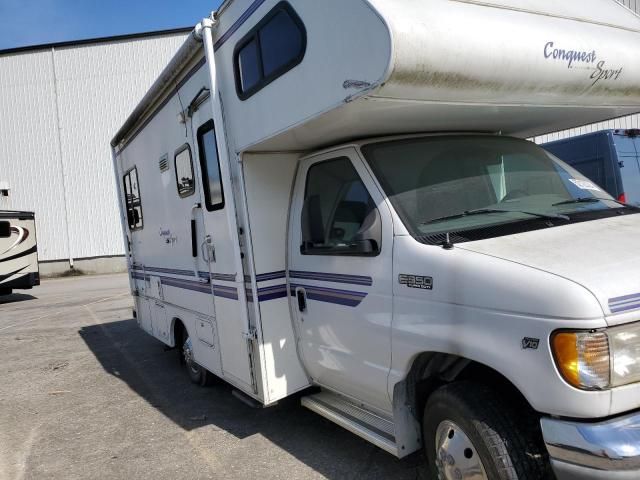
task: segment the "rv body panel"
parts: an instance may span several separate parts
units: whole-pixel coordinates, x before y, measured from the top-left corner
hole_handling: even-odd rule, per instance
[[[0,211],[0,293],[10,293],[12,289],[29,289],[40,284],[35,217],[32,212]]]

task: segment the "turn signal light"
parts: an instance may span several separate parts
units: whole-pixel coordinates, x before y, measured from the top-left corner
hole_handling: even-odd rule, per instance
[[[558,368],[564,379],[574,387],[587,390],[604,389],[610,386],[610,366],[611,361],[608,336],[601,332],[558,332],[552,338],[552,347]]]

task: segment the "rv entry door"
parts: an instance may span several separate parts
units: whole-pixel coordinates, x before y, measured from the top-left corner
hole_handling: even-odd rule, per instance
[[[209,267],[211,283],[215,308],[223,375],[229,382],[245,389],[254,389],[254,383],[252,379],[250,346],[242,320],[241,308],[246,310],[246,298],[239,293],[237,282],[243,280],[243,272],[237,272],[227,208],[228,197],[233,195],[229,180],[223,177],[220,166],[220,155],[227,155],[226,146],[221,153],[217,145],[216,126],[210,115],[211,110],[204,103],[198,110],[192,113],[191,124],[197,153],[202,195],[202,210],[204,230],[197,237],[198,253]]]

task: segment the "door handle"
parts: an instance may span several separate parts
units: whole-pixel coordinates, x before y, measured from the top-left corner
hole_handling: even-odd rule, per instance
[[[202,258],[208,263],[210,263],[209,249],[207,247],[207,242],[206,240],[202,242],[201,246],[201,250]]]
[[[304,288],[297,288],[296,291],[296,295],[298,306],[299,311],[302,313],[306,312],[307,309],[306,292]]]
[[[201,246],[201,249],[203,257],[208,263],[212,262],[216,262],[215,246],[213,245],[213,241],[211,235],[207,235],[204,241]],[[206,250],[206,254],[204,253]]]

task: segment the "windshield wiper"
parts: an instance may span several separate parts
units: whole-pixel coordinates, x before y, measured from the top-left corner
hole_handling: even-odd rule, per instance
[[[595,197],[580,197],[575,199],[567,200],[563,201],[552,204],[552,206],[557,206],[573,204],[582,203],[597,203],[597,202],[609,200],[610,199],[603,199]]]
[[[584,203],[594,203],[602,201],[611,201],[619,204],[625,207],[632,208],[638,208],[631,205],[623,202],[612,198],[586,197],[579,197],[579,198],[563,201],[551,205],[553,206],[557,206],[573,204]]]
[[[484,209],[469,210],[462,213],[436,218],[422,223],[422,225],[426,225],[454,219],[463,218],[469,216],[496,213],[521,213],[547,219],[561,219],[566,221],[570,221],[570,216],[559,214],[548,214],[518,210],[495,209],[489,208],[482,208]]]

